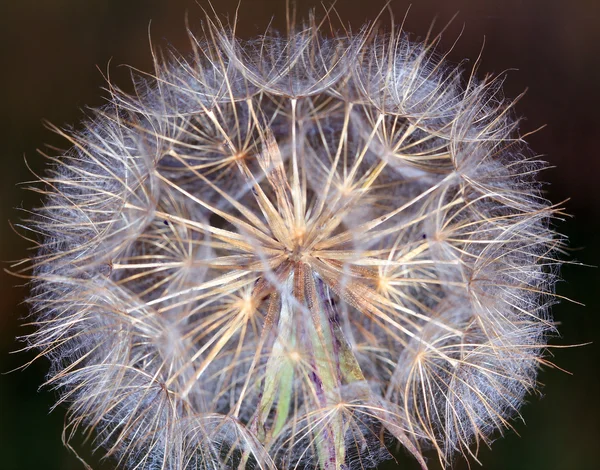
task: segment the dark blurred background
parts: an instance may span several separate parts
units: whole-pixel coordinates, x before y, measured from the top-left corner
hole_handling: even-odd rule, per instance
[[[414,0],[404,28],[423,38],[435,17],[437,33],[458,11],[458,15],[444,34],[439,48],[446,52],[465,27],[449,58],[454,62],[475,60],[486,38],[479,74],[507,72],[505,94],[514,97],[528,87],[527,95],[517,104],[517,113],[527,118],[521,126],[522,133],[547,125],[528,139],[532,147],[554,166],[541,175],[548,182],[547,195],[554,203],[570,198],[565,207],[571,216],[558,226],[570,239],[572,261],[594,266],[600,264],[600,159],[598,153],[600,133],[600,1],[591,0]],[[40,205],[39,197],[16,185],[32,178],[24,161],[24,155],[33,171],[40,172],[45,164],[36,149],[67,145],[42,125],[45,119],[60,127],[81,121],[84,107],[101,105],[106,97],[102,72],[109,70],[112,78],[120,87],[131,90],[127,68],[118,66],[125,63],[150,72],[149,23],[152,43],[161,47],[171,45],[182,51],[190,50],[185,30],[186,11],[192,27],[199,27],[203,8],[210,8],[206,0],[0,0],[0,31],[1,155],[4,166],[0,168],[0,261],[7,263],[27,256],[28,244],[15,235],[7,221],[17,222],[22,215],[17,209]],[[540,375],[543,397],[532,396],[523,411],[524,422],[514,421],[515,430],[493,444],[493,451],[482,447],[478,456],[486,469],[596,470],[600,440],[600,411],[599,268],[567,264],[558,293],[582,303],[587,307],[564,301],[553,310],[563,336],[552,341],[556,345],[593,344],[580,347],[552,349],[553,361],[567,372],[546,368]],[[81,470],[85,467],[60,443],[65,410],[48,411],[55,398],[53,391],[38,389],[47,372],[48,362],[40,359],[24,370],[0,375],[0,470]],[[33,353],[12,353],[22,346],[14,338],[29,331],[21,325],[27,309],[21,304],[26,292],[20,280],[0,272],[0,372],[5,373],[33,359]],[[262,33],[271,19],[275,28],[285,30],[285,0],[241,0],[237,33],[244,38]],[[339,0],[336,6],[341,17],[355,28],[380,13],[385,0]],[[213,0],[216,14],[233,16],[238,0]],[[102,462],[83,445],[82,455],[94,469],[112,469],[112,462]],[[396,0],[389,5],[399,23],[404,17],[410,2]],[[297,1],[298,15],[304,17],[311,6],[323,13],[319,1]],[[401,456],[398,464],[391,463],[384,468],[417,468]],[[383,14],[382,29],[389,25],[389,15]],[[465,462],[457,462],[457,469],[467,469]]]

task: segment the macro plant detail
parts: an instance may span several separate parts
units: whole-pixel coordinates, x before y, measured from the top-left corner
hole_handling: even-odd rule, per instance
[[[274,32],[244,42],[216,20],[207,19],[203,36],[190,35],[194,54],[156,60],[155,73],[139,75],[132,96],[109,84],[110,103],[96,110],[80,132],[54,129],[69,141],[72,149],[55,158],[38,188],[46,200],[26,226],[39,237],[39,250],[27,267],[34,272],[30,302],[37,327],[28,344],[52,361],[48,384],[61,392],[59,403],[67,405],[66,441],[81,429],[121,467],[133,469],[300,468],[335,470],[376,467],[399,443],[426,469],[425,450],[434,449],[445,468],[456,454],[476,456],[477,446],[490,443],[495,431],[509,428],[526,394],[536,389],[536,373],[553,326],[549,314],[562,239],[549,227],[556,209],[543,198],[535,175],[545,165],[530,153],[511,114],[513,103],[502,96],[499,79],[478,79],[446,64],[433,50],[438,40],[415,43],[394,28],[385,35],[368,26],[356,33],[327,33],[314,19],[282,36]]]

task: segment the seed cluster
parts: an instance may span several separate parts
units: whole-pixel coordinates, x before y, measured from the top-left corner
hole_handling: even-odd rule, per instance
[[[552,325],[547,312],[552,296],[559,239],[548,226],[555,209],[542,198],[534,175],[544,165],[528,153],[497,80],[465,77],[431,52],[435,42],[415,43],[396,30],[384,36],[367,27],[358,33],[326,37],[314,21],[283,36],[274,33],[251,41],[240,41],[227,29],[208,19],[205,37],[191,36],[195,54],[156,63],[156,73],[139,79],[132,97],[111,86],[111,103],[97,110],[81,132],[61,132],[73,147],[56,159],[41,183],[46,202],[29,225],[41,236],[39,252],[31,261],[34,277],[30,301],[38,328],[29,343],[52,361],[50,381],[68,407],[67,437],[82,428],[94,433],[96,443],[122,467],[133,469],[309,468],[329,470],[368,468],[391,456],[387,447],[398,441],[426,468],[423,452],[434,447],[444,467],[456,453],[472,454],[472,442],[488,442],[494,430],[509,427],[526,393],[536,388],[535,375]]]

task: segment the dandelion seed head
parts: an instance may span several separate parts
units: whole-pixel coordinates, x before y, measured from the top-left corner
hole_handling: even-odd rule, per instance
[[[72,145],[41,180],[47,200],[29,226],[42,237],[40,250],[30,263],[34,279],[30,301],[38,328],[28,341],[52,362],[49,384],[62,392],[59,402],[68,406],[67,437],[82,429],[94,436],[94,445],[125,469],[308,468],[331,470],[372,468],[391,456],[387,447],[399,442],[426,469],[424,453],[433,448],[446,468],[457,454],[476,456],[474,449],[508,427],[527,393],[536,389],[536,371],[553,326],[549,315],[561,238],[549,227],[555,208],[542,198],[536,176],[544,164],[531,157],[497,79],[478,80],[433,52],[436,41],[418,44],[399,31],[381,35],[369,26],[356,33],[327,34],[315,20],[291,27],[289,36],[273,32],[244,42],[217,21],[207,18],[203,36],[190,35],[194,54],[157,60],[155,72],[138,78],[131,96],[110,85],[110,103],[94,112],[82,131],[59,131]]]

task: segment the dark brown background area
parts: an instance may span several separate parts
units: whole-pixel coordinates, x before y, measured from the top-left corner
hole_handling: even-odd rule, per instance
[[[548,126],[528,139],[532,147],[555,167],[543,173],[549,198],[555,202],[571,198],[565,205],[572,216],[558,227],[570,237],[573,260],[591,265],[600,265],[600,192],[599,130],[600,126],[600,2],[595,0],[414,0],[404,29],[423,37],[435,16],[438,20],[437,32],[456,12],[461,12],[443,36],[440,50],[446,51],[465,27],[449,60],[476,59],[485,37],[485,46],[479,74],[507,72],[505,93],[514,97],[528,87],[527,94],[517,106],[517,113],[527,118],[520,129],[524,134],[544,124]],[[17,209],[40,205],[39,198],[16,185],[31,178],[22,156],[37,173],[45,164],[35,150],[49,144],[61,147],[67,145],[42,126],[45,119],[61,127],[82,120],[82,107],[102,105],[106,97],[101,71],[110,70],[112,79],[125,89],[130,88],[126,64],[151,72],[148,32],[150,19],[152,42],[158,46],[172,45],[182,51],[189,50],[184,24],[186,10],[192,26],[199,26],[203,14],[198,4],[188,0],[0,0],[0,91],[1,95],[0,240],[0,261],[8,261],[25,257],[27,244],[12,232],[7,220],[15,222],[22,216]],[[543,397],[532,396],[523,411],[524,422],[513,422],[520,437],[513,432],[493,445],[493,450],[481,449],[480,457],[485,469],[582,470],[598,468],[600,404],[599,343],[599,269],[579,266],[565,266],[559,293],[586,304],[586,308],[565,301],[553,310],[557,321],[561,323],[562,337],[552,341],[557,345],[597,342],[580,348],[552,349],[554,363],[573,374],[546,368],[540,375]],[[0,470],[60,470],[83,469],[81,463],[60,444],[64,412],[61,408],[47,414],[55,396],[51,390],[38,391],[49,365],[41,359],[24,370],[0,376]],[[26,293],[20,281],[2,272],[0,284],[0,372],[7,372],[34,358],[32,353],[9,354],[21,346],[14,339],[28,330],[19,326],[27,310],[20,304]],[[243,38],[262,33],[272,17],[275,28],[285,29],[285,0],[241,0],[238,32]],[[384,0],[338,0],[339,15],[355,27],[376,16],[384,5]],[[237,0],[213,0],[218,15],[234,15]],[[84,448],[82,454],[95,469],[113,469],[111,462],[101,463]],[[390,5],[400,22],[410,3],[398,0]],[[299,15],[303,16],[312,5],[323,11],[318,1],[297,1]],[[417,468],[401,457],[399,466],[392,462],[384,468]],[[382,29],[389,25],[388,15],[384,15]],[[461,461],[456,468],[468,468]],[[209,2],[197,0],[206,8]]]

